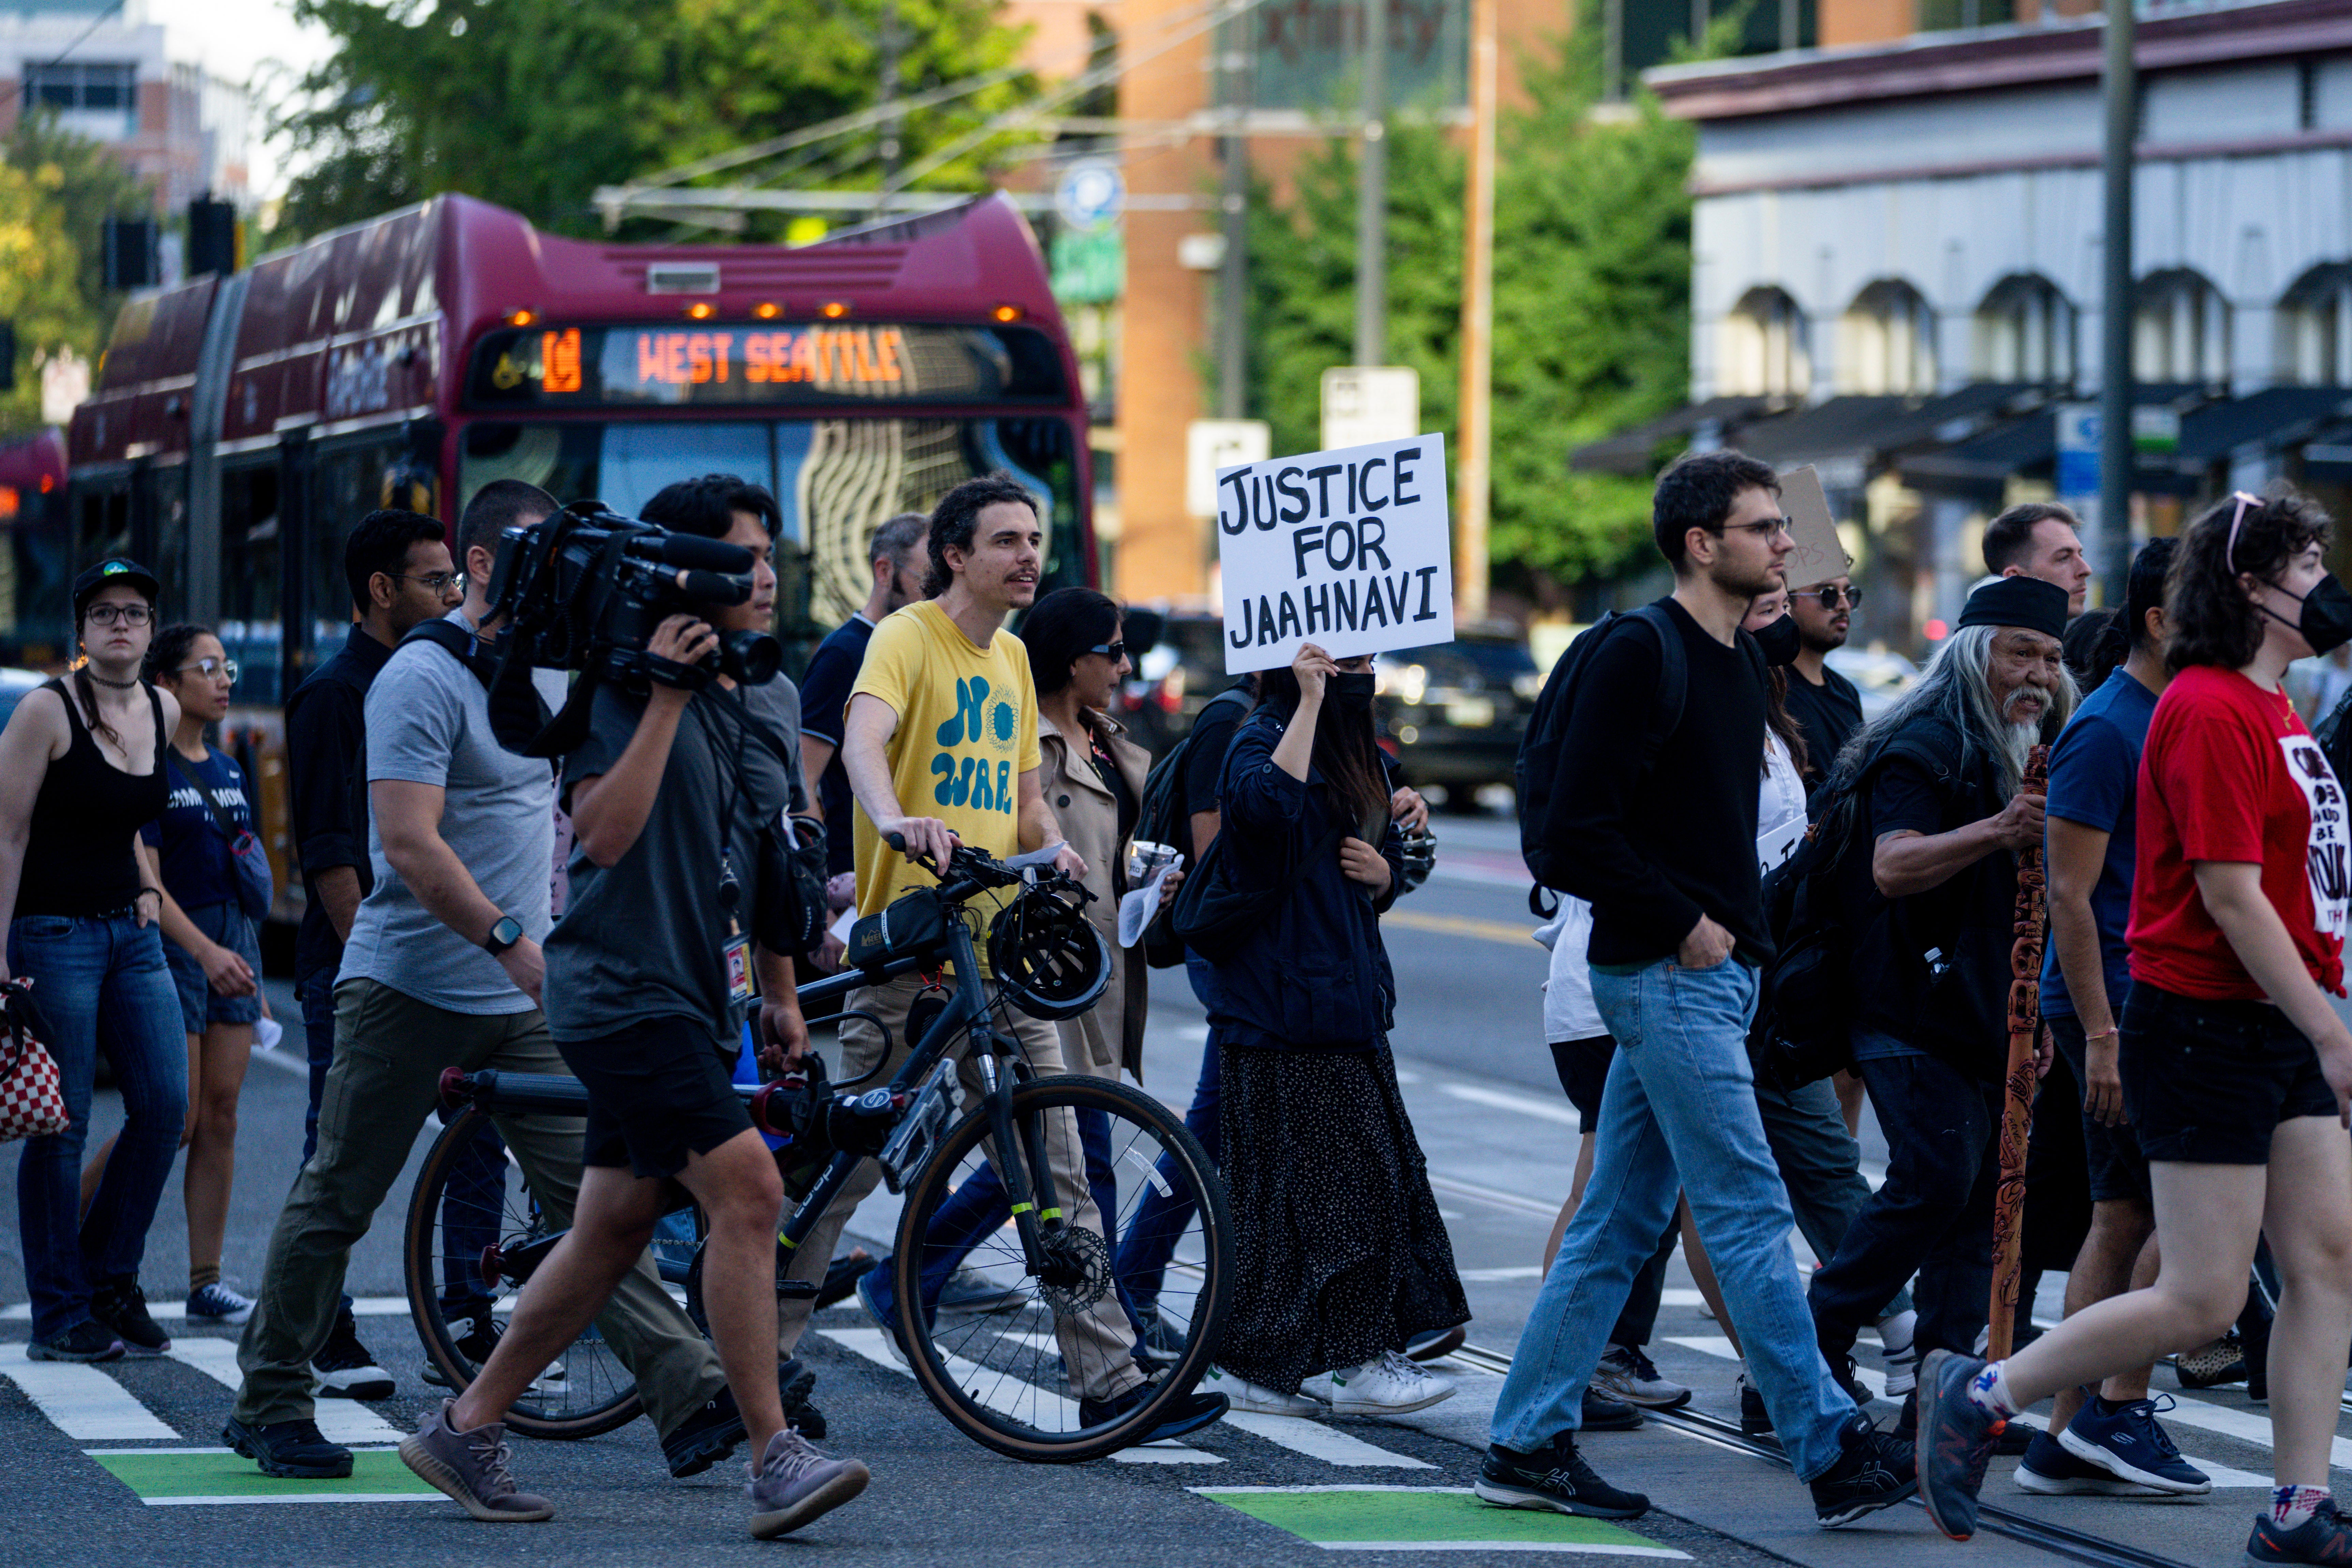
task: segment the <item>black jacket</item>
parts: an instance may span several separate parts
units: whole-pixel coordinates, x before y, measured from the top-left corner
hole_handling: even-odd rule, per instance
[[[1379,899],[1341,874],[1336,846],[1300,868],[1302,860],[1335,826],[1328,786],[1317,770],[1302,784],[1271,762],[1289,716],[1263,706],[1241,724],[1228,751],[1219,789],[1221,843],[1233,874],[1245,886],[1293,885],[1260,933],[1217,969],[1211,1020],[1222,1039],[1246,1046],[1300,1048],[1368,1048],[1393,1025],[1394,982],[1377,921],[1402,888],[1402,845],[1393,824],[1387,824],[1380,847],[1392,872],[1390,887]]]
[[[356,624],[350,628],[345,647],[311,673],[286,702],[285,729],[292,801],[294,847],[309,896],[298,938],[296,965],[297,983],[320,969],[340,965],[342,948],[313,885],[320,873],[341,865],[356,868],[362,896],[373,887],[369,847],[369,806],[364,763],[364,705],[367,690],[393,652]]]

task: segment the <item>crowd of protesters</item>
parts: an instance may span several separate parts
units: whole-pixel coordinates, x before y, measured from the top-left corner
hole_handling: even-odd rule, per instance
[[[2134,559],[2121,607],[2084,613],[2092,574],[2071,512],[2052,502],[2011,507],[1985,530],[1983,578],[1917,682],[1875,719],[1832,665],[1862,597],[1847,575],[1791,583],[1794,537],[1770,467],[1723,450],[1680,459],[1657,482],[1654,531],[1674,592],[1595,631],[1560,672],[1556,788],[1519,805],[1558,881],[1540,1025],[1583,1137],[1475,1488],[1488,1504],[1629,1519],[1650,1504],[1601,1477],[1576,1439],[1690,1401],[1647,1351],[1677,1248],[1735,1353],[1741,1428],[1776,1436],[1828,1528],[1924,1492],[1936,1525],[1966,1540],[1993,1451],[2030,1493],[2209,1492],[2158,1419],[2150,1366],[2231,1362],[2273,1392],[2278,1486],[2247,1550],[2257,1563],[2352,1562],[2326,1477],[2352,1312],[2352,1035],[2336,1016],[2352,854],[2338,779],[2284,687],[2287,666],[2352,644],[2352,599],[2323,565],[2328,522],[2300,497],[2236,495]],[[454,1066],[577,1076],[589,1090],[585,1133],[503,1116],[459,1156],[444,1226],[457,1237],[516,1179],[564,1234],[505,1319],[484,1293],[438,1302],[478,1373],[402,1446],[410,1467],[485,1521],[553,1518],[514,1478],[505,1415],[593,1321],[634,1374],[672,1476],[695,1475],[748,1442],[752,1533],[787,1534],[862,1492],[867,1468],[830,1455],[797,1347],[813,1299],[771,1289],[782,1178],[728,1075],[744,1018],[770,1074],[810,1050],[793,956],[751,942],[731,915],[770,826],[794,816],[826,826],[832,911],[879,912],[964,844],[1003,858],[1037,850],[1087,889],[1112,966],[1100,1002],[1061,1023],[1006,1013],[1032,1069],[1140,1079],[1149,971],[1117,938],[1152,762],[1110,714],[1133,663],[1122,606],[1083,587],[1039,595],[1045,533],[1031,493],[996,475],[875,531],[868,600],[815,651],[804,685],[667,682],[596,692],[583,742],[551,766],[499,743],[488,691],[502,630],[486,594],[501,536],[559,506],[517,480],[484,486],[456,522],[379,510],[347,538],[351,633],[286,704],[293,840],[308,898],[294,967],[310,1066],[305,1149],[251,1299],[221,1277],[240,1085],[264,1008],[257,929],[273,897],[249,780],[213,740],[238,672],[211,628],[165,622],[166,587],[136,562],[102,561],[73,584],[79,663],[24,700],[0,739],[0,888],[9,976],[34,979],[70,1124],[26,1144],[17,1186],[35,1359],[88,1363],[170,1351],[139,1279],[147,1232],[184,1147],[190,1320],[239,1326],[242,1382],[223,1436],[269,1476],[348,1477],[352,1454],[319,1431],[315,1397],[383,1398],[396,1382],[361,1342],[342,1276]],[[1428,869],[1427,807],[1377,742],[1375,659],[1307,645],[1214,697],[1170,763],[1184,859],[1243,864],[1274,894],[1247,942],[1182,959],[1210,1026],[1188,1120],[1230,1194],[1238,1284],[1213,1367],[1143,1440],[1180,1437],[1226,1414],[1401,1415],[1454,1392],[1427,1363],[1461,1345],[1470,1313],[1388,1046],[1398,998],[1380,919]],[[1171,1345],[1155,1292],[1186,1215],[1163,1187],[1115,1236],[1123,1290],[1057,1317],[1055,1338],[1086,1426],[1139,1408]],[[654,668],[686,668],[774,616],[779,505],[758,485],[705,475],[654,496],[646,521],[749,551],[751,596],[657,627]],[[1989,1322],[2018,953],[2038,960],[2038,1073],[2018,1322]],[[1020,1292],[959,1265],[1011,1212],[985,1166],[935,1216],[920,1281],[925,1313]],[[1773,1031],[1796,919],[1834,933],[1851,977],[1827,1050],[1798,1051]],[[834,1199],[790,1269],[899,1331],[889,1270],[840,1271],[832,1251],[879,1172],[868,1164]],[[1045,1161],[1078,1228],[1108,1232],[1118,1194],[1101,1129],[1073,1114],[1046,1127]],[[844,1077],[896,1065],[922,982],[911,975],[854,991],[838,1034]],[[705,1215],[707,1336],[659,1285],[646,1247],[676,1184]],[[122,1131],[86,1149],[99,1050],[123,1090]],[[2040,1269],[2066,1271],[2065,1321],[2038,1337],[2025,1314]],[[1884,1183],[1864,1180],[1856,1129],[1866,1100],[1889,1149]],[[1882,1428],[1855,1359],[1868,1339],[1900,1411]],[[2047,856],[2047,941],[2016,914]],[[838,937],[797,961],[835,967]]]

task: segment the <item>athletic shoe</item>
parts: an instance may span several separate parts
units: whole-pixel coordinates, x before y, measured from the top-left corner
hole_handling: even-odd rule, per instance
[[[2011,1477],[2018,1489],[2033,1495],[2150,1495],[2143,1489],[2116,1479],[2110,1471],[2074,1457],[2054,1436],[2038,1431]]]
[[[795,1356],[784,1359],[779,1365],[780,1397],[787,1424],[809,1439],[821,1441],[827,1436],[827,1425],[824,1415],[809,1401],[817,1375]]]
[[[1855,1358],[1848,1354],[1824,1359],[1833,1380],[1852,1401],[1857,1410],[1865,1410],[1874,1398],[1859,1378]]]
[[[1244,1413],[1310,1417],[1325,1415],[1325,1405],[1302,1394],[1285,1394],[1276,1390],[1255,1384],[1213,1363],[1198,1385],[1202,1392],[1224,1394],[1232,1409]]]
[[[855,1247],[850,1255],[832,1259],[815,1300],[815,1309],[820,1310],[845,1301],[855,1289],[857,1280],[878,1266],[877,1261],[862,1247]]]
[[[2046,1435],[2025,1417],[2020,1416],[2007,1420],[1995,1441],[1994,1453],[1999,1457],[2020,1458],[2027,1452],[2033,1441]],[[1918,1392],[1915,1390],[1906,1400],[1896,1420],[1895,1431],[1907,1442],[1916,1440]]]
[[[244,1325],[251,1316],[256,1302],[215,1280],[191,1291],[186,1299],[185,1312],[188,1319],[215,1321],[233,1325]]]
[[[453,1341],[457,1352],[477,1369],[488,1363],[505,1330],[505,1323],[488,1311],[462,1321],[467,1324],[467,1330]],[[563,1392],[567,1373],[562,1361],[556,1361],[541,1371],[530,1385],[531,1392],[545,1394]],[[442,1388],[457,1389],[436,1362],[428,1357],[421,1365],[420,1377],[424,1382]]]
[[[1744,1436],[1756,1436],[1771,1435],[1775,1429],[1765,1401],[1747,1373],[1743,1371],[1738,1376],[1736,1382],[1739,1405],[1739,1427]]]
[[[389,1398],[396,1388],[391,1374],[383,1369],[357,1338],[354,1319],[345,1311],[339,1314],[326,1345],[312,1358],[312,1370],[320,1384],[320,1396],[368,1400]]]
[[[32,1341],[26,1344],[26,1358],[35,1361],[84,1363],[111,1362],[126,1355],[125,1342],[112,1331],[87,1318],[58,1338],[48,1341]]]
[[[1664,1378],[1641,1348],[1612,1344],[1606,1347],[1591,1381],[1612,1398],[1640,1407],[1672,1411],[1688,1403],[1692,1396],[1692,1390]]]
[[[555,1510],[547,1499],[518,1490],[509,1469],[512,1451],[504,1439],[504,1423],[494,1423],[463,1433],[450,1426],[448,1416],[456,1401],[445,1401],[419,1431],[403,1439],[398,1449],[403,1461],[420,1478],[460,1503],[474,1519],[487,1522],[541,1522],[552,1518]]]
[[[223,1428],[222,1438],[234,1452],[254,1461],[265,1475],[284,1479],[341,1479],[352,1476],[353,1465],[351,1449],[325,1439],[313,1420],[306,1418],[251,1426],[231,1416]]]
[[[143,1291],[133,1276],[95,1284],[90,1297],[89,1314],[103,1329],[110,1330],[121,1341],[126,1353],[132,1358],[149,1358],[164,1354],[173,1342],[149,1314]]]
[[[2352,1564],[2352,1527],[2338,1515],[2333,1499],[2321,1500],[2312,1516],[2291,1531],[2278,1526],[2266,1511],[2258,1513],[2244,1553],[2249,1564]]]
[[[945,1282],[936,1305],[942,1311],[990,1314],[1014,1311],[1029,1303],[1032,1292],[1022,1287],[998,1285],[970,1266],[957,1268]]]
[[[761,1464],[752,1470],[745,1489],[753,1511],[749,1529],[753,1539],[771,1540],[800,1528],[861,1494],[871,1479],[866,1466],[854,1458],[835,1459],[822,1454],[800,1435],[788,1428],[772,1436]]]
[[[1914,1458],[1898,1436],[1878,1431],[1867,1417],[1856,1412],[1839,1431],[1841,1455],[1832,1467],[1809,1483],[1816,1511],[1817,1523],[1823,1529],[1836,1528],[1909,1498],[1919,1489]]]
[[[2203,1390],[2246,1379],[2248,1373],[2242,1342],[2234,1330],[2218,1342],[2173,1358],[2179,1386],[2185,1389]]]
[[[911,1367],[910,1358],[900,1334],[896,1310],[885,1310],[877,1299],[877,1285],[881,1276],[878,1269],[866,1271],[856,1279],[854,1289],[856,1296],[870,1318],[886,1334],[886,1344],[901,1365]]]
[[[1445,1329],[1432,1331],[1412,1338],[1407,1344],[1404,1353],[1408,1359],[1419,1363],[1425,1363],[1444,1357],[1459,1349],[1466,1341],[1466,1325],[1455,1325]]]
[[[1180,1438],[1222,1419],[1229,1408],[1228,1399],[1221,1393],[1202,1393],[1196,1389],[1163,1415],[1159,1425],[1132,1440],[1136,1445]],[[1157,1383],[1148,1381],[1125,1394],[1104,1399],[1081,1399],[1080,1418],[1082,1426],[1092,1427],[1114,1422],[1142,1405],[1159,1390]]]
[[[2004,1423],[1979,1405],[1969,1394],[1969,1383],[1986,1364],[1976,1358],[1937,1349],[1928,1352],[1921,1364],[1917,1405],[1916,1459],[1919,1490],[1932,1522],[1952,1541],[1968,1541],[1974,1532],[1978,1512],[1978,1495]]]
[[[1580,1430],[1585,1433],[1638,1430],[1643,1424],[1643,1416],[1634,1406],[1609,1397],[1588,1385],[1581,1398]]]
[[[1329,1405],[1332,1414],[1352,1415],[1394,1415],[1423,1409],[1453,1396],[1456,1389],[1451,1383],[1428,1373],[1395,1352],[1385,1352],[1357,1367],[1333,1370],[1307,1379],[1301,1392]]]
[[[1898,1400],[1916,1390],[1918,1355],[1914,1342],[1917,1313],[1907,1310],[1881,1321],[1877,1326],[1882,1344],[1882,1363],[1886,1378],[1885,1394],[1889,1400]]]
[[[748,1434],[733,1391],[722,1385],[717,1394],[661,1440],[662,1452],[671,1478],[682,1479],[705,1471],[719,1459],[730,1456]]]
[[[1485,1503],[1500,1507],[1548,1510],[1599,1519],[1632,1519],[1646,1512],[1650,1505],[1646,1496],[1616,1489],[1598,1476],[1578,1452],[1572,1432],[1556,1433],[1547,1447],[1524,1454],[1495,1445],[1489,1447],[1474,1484],[1475,1494]]]
[[[2179,1495],[2201,1495],[2212,1489],[2210,1478],[2184,1459],[2173,1440],[2156,1418],[2159,1411],[2174,1407],[2170,1395],[2164,1395],[2162,1405],[2148,1398],[2129,1402],[2110,1412],[2102,1410],[2099,1399],[2087,1400],[2056,1440],[2073,1456],[2121,1479],[2159,1491]]]

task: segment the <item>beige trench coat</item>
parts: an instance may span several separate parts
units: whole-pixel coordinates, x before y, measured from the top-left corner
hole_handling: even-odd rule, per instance
[[[1085,886],[1097,896],[1086,911],[1112,952],[1111,978],[1100,1002],[1085,1015],[1058,1023],[1065,1060],[1070,1069],[1117,1079],[1121,1067],[1139,1084],[1147,1007],[1147,973],[1140,950],[1122,950],[1117,945],[1118,902],[1113,891],[1117,866],[1123,861],[1127,844],[1118,836],[1116,799],[1090,762],[1084,736],[1074,743],[1041,713],[1039,722],[1041,790],[1068,841],[1087,864]],[[1141,748],[1124,738],[1123,727],[1107,716],[1088,710],[1086,715],[1139,803],[1151,758]]]

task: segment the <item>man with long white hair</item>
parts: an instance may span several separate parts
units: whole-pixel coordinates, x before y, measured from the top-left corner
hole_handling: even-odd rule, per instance
[[[1992,1204],[2007,1049],[2006,1018],[2019,852],[2043,839],[2043,795],[2019,787],[2030,748],[2059,734],[2077,699],[2061,658],[2067,591],[2046,582],[2018,575],[1980,585],[1919,683],[1847,748],[1828,787],[1854,796],[1857,852],[1848,856],[1844,907],[1856,937],[1853,1056],[1891,1147],[1888,1176],[1811,1283],[1809,1300],[1822,1349],[1832,1367],[1849,1353],[1858,1332],[1916,1270],[1916,1350],[1969,1350],[1988,1317]],[[1908,1431],[1914,1409],[1907,1401],[1897,1432]]]

